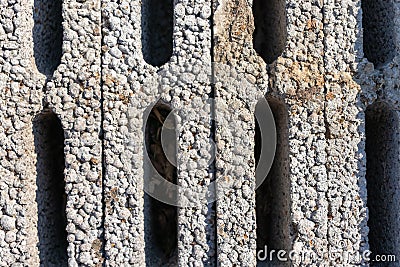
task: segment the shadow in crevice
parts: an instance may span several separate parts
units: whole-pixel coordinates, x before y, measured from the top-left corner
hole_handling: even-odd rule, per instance
[[[370,249],[373,253],[371,258],[375,258],[375,255],[383,255],[396,252],[400,246],[400,239],[399,235],[400,229],[398,229],[399,223],[400,184],[399,167],[399,119],[397,113],[387,104],[381,101],[378,101],[368,107],[365,112],[366,118],[366,140],[367,170],[366,174],[368,199],[367,204],[369,212],[369,217],[368,221],[369,233],[368,237],[369,241]],[[371,262],[370,266],[387,266],[387,263]]]
[[[37,70],[48,77],[51,77],[58,66],[61,62],[62,50],[63,35],[62,20],[63,22],[62,13],[62,0],[34,0],[34,7],[33,14],[34,26],[32,31],[34,47],[34,56]]]
[[[254,48],[267,64],[273,63],[284,51],[287,41],[287,31],[286,8],[286,0],[254,0],[253,5],[253,13],[255,28],[253,35],[253,46]]]
[[[393,2],[389,0],[362,0],[362,8],[363,16],[362,20],[364,32],[364,39],[363,48],[366,58],[377,67],[380,67],[386,63],[390,62],[394,57],[396,52],[395,35],[395,8]]]
[[[60,121],[56,115],[50,111],[45,110],[34,118],[33,125],[33,131],[35,148],[35,152],[37,156],[36,170],[37,174],[36,182],[37,188],[36,195],[36,199],[38,214],[38,220],[39,254],[41,266],[68,266],[67,247],[68,245],[66,227],[67,223],[66,214],[66,201],[64,171],[65,162],[64,155],[64,132]]]
[[[158,103],[150,110],[145,126],[145,141],[146,151],[150,162],[145,160],[145,186],[150,185],[146,192],[152,187],[156,193],[162,191],[172,196],[175,200],[177,196],[175,191],[168,192],[168,186],[162,184],[155,179],[156,175],[160,175],[164,179],[174,184],[177,184],[176,151],[177,140],[176,133],[176,122],[173,114],[169,115],[172,111],[167,104]],[[146,266],[177,266],[177,237],[178,233],[177,216],[178,207],[162,202],[145,192],[144,202],[145,230],[145,244]]]
[[[276,99],[268,98],[268,103],[272,111],[276,126],[277,139],[276,150],[274,160],[270,170],[267,176],[261,185],[256,189],[256,211],[257,233],[257,251],[265,251],[266,246],[268,251],[275,250],[277,251],[282,249],[289,251],[291,246],[290,233],[290,191],[289,168],[289,147],[288,130],[289,122],[287,107],[283,103]],[[259,124],[256,119],[255,144],[255,155],[256,167],[260,162],[261,146],[262,138]],[[278,263],[267,258],[265,261],[258,261],[257,266],[285,266],[282,262]],[[259,105],[263,102],[259,102],[256,109],[260,108]],[[261,257],[266,256],[262,252]]]
[[[141,38],[142,44],[142,52],[144,60],[150,65],[159,67],[169,61],[173,52],[173,34],[174,0],[142,0],[141,13],[142,18],[141,21],[142,34]]]

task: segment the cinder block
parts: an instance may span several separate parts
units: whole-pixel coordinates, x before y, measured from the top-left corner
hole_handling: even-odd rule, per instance
[[[360,266],[400,266],[399,175],[399,101],[400,3],[395,0],[312,1],[142,0],[90,0],[22,1],[4,0],[0,5],[0,266],[315,266]],[[387,262],[373,263],[375,255],[384,255]]]

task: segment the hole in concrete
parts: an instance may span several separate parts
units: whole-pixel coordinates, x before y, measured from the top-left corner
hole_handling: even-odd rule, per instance
[[[39,244],[38,244],[41,266],[67,266],[67,236],[66,227],[67,223],[66,214],[66,201],[64,171],[65,162],[64,157],[64,132],[60,121],[56,115],[50,111],[46,110],[34,118],[33,125],[33,129],[35,148],[37,159],[36,169],[37,173],[36,183],[37,187],[36,196],[36,200],[38,211],[38,228]]]
[[[365,57],[377,67],[378,67],[392,60],[395,55],[395,30],[394,26],[395,14],[395,8],[393,2],[390,0],[362,0],[362,5],[363,17],[362,21],[363,25],[363,45]]]
[[[366,174],[367,184],[367,204],[369,212],[369,217],[368,221],[369,231],[368,239],[369,239],[370,250],[373,254],[371,258],[378,254],[384,255],[397,253],[400,246],[400,239],[399,235],[400,227],[399,219],[400,211],[399,205],[400,201],[399,148],[399,125],[397,113],[386,104],[382,102],[377,102],[366,109],[366,146],[367,170]],[[371,262],[371,266],[387,266],[387,264],[381,265]]]
[[[283,52],[286,45],[287,39],[286,3],[284,0],[254,0],[253,5],[253,12],[255,28],[253,35],[253,44],[254,48],[267,64],[273,63]]]
[[[34,52],[34,56],[37,69],[43,74],[51,77],[61,61],[62,51],[63,32],[62,23],[62,0],[54,0],[50,1],[46,0],[34,0],[34,6],[33,17],[34,23],[33,32]]]
[[[285,105],[276,99],[268,99],[268,103],[272,111],[276,127],[276,150],[274,160],[267,176],[261,185],[257,188],[256,193],[257,251],[264,250],[267,245],[268,251],[284,249],[289,252],[290,244],[289,224],[290,222],[290,193],[289,170],[289,154],[288,131],[288,114]],[[255,143],[255,155],[256,165],[261,164],[260,159],[262,137],[259,124],[256,120]],[[263,261],[258,261],[258,266],[269,266],[272,264],[278,264],[267,259]],[[256,108],[260,108],[260,101]],[[264,256],[263,252],[260,256]]]
[[[144,60],[149,64],[155,66],[160,66],[168,62],[172,55],[173,49],[173,27],[174,5],[173,0],[142,0],[142,7],[141,11],[142,17],[141,23],[142,31],[142,52]]]
[[[157,182],[153,182],[156,175],[160,175],[162,180],[163,179],[177,185],[176,152],[176,125],[175,118],[168,105],[163,104],[159,101],[152,109],[147,120],[145,135],[146,150],[150,161],[148,164],[154,168],[146,168],[145,182],[153,185],[154,192],[162,192],[168,194],[171,198],[176,199],[176,192],[170,190],[167,185]],[[146,193],[145,196],[145,214],[146,266],[173,266],[177,265],[177,207],[163,202]]]

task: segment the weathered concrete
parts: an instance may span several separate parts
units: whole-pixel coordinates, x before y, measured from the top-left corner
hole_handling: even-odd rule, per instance
[[[341,259],[371,250],[378,254],[397,254],[397,261],[389,266],[400,266],[399,173],[400,3],[396,0],[302,1],[254,0],[170,0],[161,2],[154,0],[98,0],[30,1],[0,0],[0,266],[132,266],[264,266],[292,265],[297,266],[354,266],[367,263],[359,259]],[[256,162],[260,163],[259,148],[261,141],[254,117],[256,106],[265,97],[268,101],[276,122],[277,140],[275,160],[262,186],[256,190]],[[257,261],[257,252],[266,245],[271,249],[293,250],[297,257],[288,263]],[[160,150],[162,125],[176,135],[176,142],[169,142],[170,151]],[[157,201],[156,193],[180,203],[178,208]],[[157,174],[180,187],[174,187],[156,179]],[[166,114],[172,114],[175,123],[168,121]]]
[[[38,147],[38,143],[50,143],[54,137],[34,128],[33,119],[45,109],[51,109],[60,119],[64,133],[65,177],[66,207],[68,252],[64,247],[64,252],[70,265],[101,265],[103,257],[101,253],[102,219],[102,177],[101,142],[99,135],[101,131],[100,86],[100,1],[88,1],[84,3],[73,1],[63,1],[63,30],[59,21],[61,9],[54,11],[53,4],[57,6],[57,2],[37,1],[2,1],[0,31],[1,47],[0,58],[2,67],[0,77],[1,99],[1,173],[3,178],[1,182],[1,206],[5,208],[0,215],[7,221],[6,216],[11,216],[15,222],[6,229],[2,227],[0,265],[5,266],[39,265],[40,238],[44,230],[53,232],[52,225],[43,225],[39,208],[44,209],[42,202],[50,201],[49,210],[53,209],[51,199],[37,199],[44,188],[38,189],[49,170],[43,166],[43,159],[37,159],[38,151],[52,149]],[[49,42],[59,46],[57,40],[49,40],[45,37],[52,38],[61,31],[63,32],[63,54],[61,59],[54,58],[56,53]],[[16,233],[14,238],[4,238],[12,233]],[[50,124],[42,127],[54,127]],[[46,250],[40,252],[43,256]],[[55,262],[58,267],[61,262]]]

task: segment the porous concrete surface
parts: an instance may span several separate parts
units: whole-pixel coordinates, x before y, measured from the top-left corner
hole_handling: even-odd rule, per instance
[[[67,199],[67,204],[68,260],[70,266],[84,265],[91,266],[99,266],[103,264],[102,246],[103,224],[103,206],[98,203],[102,203],[102,143],[100,137],[102,133],[101,124],[101,73],[100,64],[101,54],[100,1],[93,0],[89,1],[63,1],[62,8],[63,24],[63,53],[60,64],[45,88],[45,100],[60,118],[64,130],[65,176]]]
[[[0,28],[1,50],[0,55],[1,65],[0,80],[1,100],[0,125],[1,139],[1,205],[0,266],[37,266],[46,250],[40,252],[40,233],[47,229],[49,237],[55,234],[48,224],[44,226],[40,223],[38,207],[50,199],[36,199],[45,188],[37,189],[42,177],[47,177],[48,167],[42,168],[36,152],[41,149],[35,146],[35,140],[46,143],[45,138],[55,138],[46,136],[45,131],[34,131],[33,126],[33,119],[45,109],[51,109],[61,121],[64,134],[65,178],[67,233],[68,248],[64,247],[64,254],[70,266],[86,265],[90,266],[101,265],[103,260],[101,252],[102,218],[102,171],[100,129],[101,121],[100,98],[100,1],[63,1],[58,16],[62,14],[63,37],[61,62],[52,75],[45,71],[46,77],[38,69],[53,70],[54,52],[47,40],[33,35],[39,32],[52,37],[52,30],[56,36],[62,24],[54,23],[53,3],[45,1],[0,1],[1,24]],[[54,266],[59,266],[62,262],[62,255],[59,260]],[[50,202],[48,210],[54,208]]]
[[[143,227],[150,220],[145,221],[145,214],[150,211],[144,204],[143,181],[146,177],[144,155],[144,139],[143,128],[146,122],[145,111],[160,100],[169,104],[177,116],[177,154],[178,184],[197,191],[200,183],[207,187],[212,178],[209,174],[207,158],[211,158],[210,122],[211,56],[211,3],[207,1],[181,0],[174,2],[174,24],[163,27],[173,27],[173,38],[174,46],[168,62],[159,67],[153,66],[145,62],[141,51],[150,51],[152,44],[140,36],[148,36],[148,27],[140,27],[150,22],[142,21],[141,12],[148,12],[150,7],[144,0],[142,6],[140,1],[103,1],[102,7],[103,21],[103,54],[102,58],[104,103],[105,165],[105,253],[107,266],[130,265],[138,265],[157,266],[165,262],[149,249],[144,248],[158,245],[151,242],[151,227]],[[208,205],[205,200],[192,203],[192,207],[178,209],[178,262],[179,266],[212,265],[215,261],[215,248],[212,204]],[[143,16],[149,20],[159,19],[155,16]]]
[[[351,1],[338,5],[331,0],[326,6],[324,16],[326,21],[325,30],[325,82],[326,94],[325,115],[327,146],[327,159],[326,168],[328,180],[326,194],[328,205],[326,212],[328,217],[327,226],[328,251],[347,251],[351,256],[355,253],[364,251],[369,248],[366,240],[368,232],[367,223],[365,165],[366,156],[364,149],[365,143],[364,124],[365,120],[364,109],[362,86],[357,81],[355,75],[366,75],[365,70],[371,64],[362,59],[361,24],[361,2]],[[339,29],[340,35],[332,34],[333,29]],[[364,90],[368,96],[368,84]],[[338,43],[343,45],[334,45]]]
[[[371,131],[365,131],[365,110],[376,102],[384,101],[393,109],[389,113],[396,113],[399,99],[397,95],[398,79],[388,76],[383,78],[388,85],[383,87],[377,79],[384,73],[398,72],[399,30],[399,3],[395,1],[381,1],[378,5],[384,7],[376,8],[376,3],[369,1],[363,2],[364,13],[360,1],[349,1],[338,5],[333,0],[325,4],[325,32],[326,110],[327,138],[328,208],[328,239],[330,251],[346,251],[351,255],[371,249],[373,253],[398,254],[399,241],[396,237],[399,230],[398,220],[389,216],[382,219],[393,222],[389,224],[376,225],[376,217],[367,222],[368,218],[367,202],[373,216],[381,216],[393,200],[398,199],[398,175],[390,171],[398,165],[398,155],[387,153],[382,157],[375,155],[374,149],[365,150],[365,139],[370,142],[382,142],[393,148],[398,147],[398,118],[395,114],[392,118],[393,122],[381,117],[375,123],[386,123],[386,133],[378,127]],[[375,115],[369,118],[370,125],[386,109],[377,109]],[[382,238],[377,241],[376,231],[386,234],[389,239]],[[387,165],[387,174],[379,173],[379,165]],[[392,196],[384,200],[378,199],[381,193]],[[376,237],[368,243],[369,231]],[[398,262],[389,264],[392,266],[400,266]],[[376,23],[375,28],[371,28],[371,21]],[[390,212],[397,213],[397,208],[393,208]],[[392,138],[384,137],[391,132]],[[379,205],[380,215],[375,210]],[[362,32],[362,22],[366,25]],[[356,265],[356,260],[348,264]],[[377,246],[384,249],[376,251]],[[386,44],[378,45],[381,41]],[[363,35],[368,37],[363,40]]]
[[[245,0],[235,1],[214,1],[213,5],[214,13],[214,27],[215,97],[216,139],[217,149],[216,163],[217,193],[217,251],[219,264],[226,266],[231,266],[238,263],[245,266],[256,262],[255,187],[254,135],[255,131],[254,113],[257,102],[265,94],[267,80],[266,65],[252,47],[252,34],[254,30],[251,5]]]
[[[65,265],[67,260],[69,266],[145,266],[175,265],[184,266],[257,266],[257,220],[256,209],[254,141],[255,130],[254,111],[258,100],[266,95],[276,116],[288,115],[278,123],[278,166],[274,165],[268,179],[276,179],[276,203],[283,208],[275,211],[281,227],[274,238],[281,239],[272,246],[297,252],[311,251],[320,258],[294,259],[292,266],[360,266],[357,260],[344,263],[338,258],[327,257],[328,252],[353,254],[376,248],[375,253],[398,254],[400,225],[397,204],[400,197],[398,168],[400,61],[400,4],[398,0],[380,1],[288,0],[284,6],[272,0],[272,15],[286,20],[286,33],[281,23],[276,29],[278,38],[262,40],[269,32],[254,37],[252,1],[204,0],[174,0],[172,20],[169,6],[152,10],[155,0],[95,0],[33,1],[0,0],[0,266]],[[144,129],[151,106],[160,101],[175,110],[177,143],[177,184],[183,187],[178,196],[180,201],[191,206],[178,208],[176,253],[170,258],[159,257],[160,246],[153,238],[152,220],[143,187],[149,175],[149,162],[146,158]],[[54,204],[65,206],[67,246],[55,249],[40,240],[48,229],[50,241],[58,238],[51,223],[43,222],[59,209]],[[66,202],[54,201],[52,185],[42,185],[60,175],[49,171],[63,160],[52,159],[52,147],[59,147],[62,142],[64,147],[64,173]],[[218,199],[215,205],[187,194],[191,190],[201,196],[210,184],[210,190],[216,190]],[[64,141],[56,137],[46,127],[56,128],[64,133]],[[62,49],[56,36],[61,32],[60,17],[62,17]],[[50,113],[58,122],[49,123],[44,114]],[[215,167],[212,163],[214,137],[216,142]],[[389,266],[400,266],[398,261]]]
[[[324,116],[324,37],[323,29],[324,21],[323,11],[324,2],[320,1],[289,1],[286,5],[287,27],[287,40],[285,48],[281,56],[276,59],[270,66],[270,91],[288,107],[288,148],[289,173],[287,178],[290,182],[290,202],[289,223],[283,227],[289,227],[290,236],[291,244],[283,249],[295,251],[296,256],[305,251],[311,251],[322,258],[327,245],[327,231],[326,227],[327,219],[327,208],[328,204],[325,193],[327,181],[326,172],[326,161],[327,155]],[[303,261],[297,256],[291,264],[295,266],[312,265],[322,262],[306,256]]]

